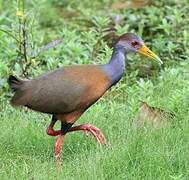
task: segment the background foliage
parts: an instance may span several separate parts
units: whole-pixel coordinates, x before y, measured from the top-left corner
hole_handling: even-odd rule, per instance
[[[80,2],[76,0],[71,2],[67,1],[59,1],[53,0],[47,1],[43,0],[39,2],[37,1],[25,2],[25,9],[26,28],[27,38],[27,54],[30,64],[28,71],[29,76],[38,75],[45,71],[51,70],[66,64],[106,63],[110,59],[112,45],[117,36],[125,32],[130,31],[138,33],[150,47],[158,53],[165,63],[164,66],[173,66],[177,65],[188,57],[188,39],[189,35],[187,30],[188,22],[188,14],[189,8],[186,1],[157,1],[150,1],[151,5],[142,6],[138,8],[131,9],[126,7],[120,10],[112,7],[118,1],[103,0],[90,2],[86,0]],[[23,57],[18,57],[18,46],[14,39],[9,35],[11,34],[18,38],[19,18],[16,14],[17,2],[8,2],[1,1],[0,12],[1,10],[0,22],[1,26],[0,37],[0,44],[1,48],[0,57],[2,59],[0,64],[1,86],[3,90],[1,94],[7,90],[6,85],[6,80],[9,74],[23,75],[22,68],[23,64],[26,64]],[[127,71],[126,75],[133,77],[151,77],[157,74],[160,69],[157,64],[143,57],[134,55],[136,56],[129,56],[127,62]],[[32,55],[39,50],[39,48],[55,39],[59,38],[64,35],[65,38],[63,43],[53,49],[43,52],[36,57],[31,59]],[[5,33],[6,30],[9,34]]]
[[[85,0],[43,0],[39,1],[35,0],[25,2],[25,11],[27,39],[27,63],[19,51],[19,47],[15,37],[19,39],[19,18],[16,14],[17,8],[17,1],[0,1],[0,98],[1,102],[0,127],[5,130],[0,132],[0,175],[1,179],[73,179],[77,178],[86,179],[188,179],[189,175],[188,152],[189,145],[188,140],[188,108],[189,80],[188,76],[189,60],[189,4],[187,0],[147,1],[143,4],[133,0],[133,8],[117,0],[95,0],[91,1]],[[24,77],[23,70],[28,62],[27,77],[29,78],[67,64],[102,64],[108,62],[112,51],[112,45],[118,35],[130,31],[140,35],[149,47],[160,56],[164,63],[162,68],[149,59],[135,54],[127,56],[125,75],[120,82],[107,93],[102,100],[93,107],[81,118],[80,122],[91,122],[102,128],[107,136],[112,148],[100,148],[93,141],[81,134],[70,135],[63,145],[64,149],[63,157],[64,161],[63,170],[58,173],[54,165],[53,152],[54,139],[46,136],[44,130],[48,123],[48,116],[30,112],[26,110],[14,109],[7,105],[8,88],[7,77],[11,74]],[[140,100],[146,100],[150,105],[159,106],[176,113],[176,117],[173,125],[155,131],[149,127],[145,127],[139,130],[133,124]],[[31,57],[44,45],[63,36],[64,40],[61,44],[42,52],[37,57]]]

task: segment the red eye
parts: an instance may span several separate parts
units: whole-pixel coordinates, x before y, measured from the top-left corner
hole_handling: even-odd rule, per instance
[[[131,44],[134,48],[135,47],[140,44],[136,41],[132,41]]]

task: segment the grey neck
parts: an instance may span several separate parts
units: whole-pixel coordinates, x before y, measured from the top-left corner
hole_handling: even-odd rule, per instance
[[[112,85],[116,84],[121,78],[124,72],[125,68],[125,57],[126,51],[124,47],[120,45],[116,44],[118,45],[115,45],[112,55],[112,56],[108,64],[105,65],[104,68],[108,75],[111,79],[112,83]]]

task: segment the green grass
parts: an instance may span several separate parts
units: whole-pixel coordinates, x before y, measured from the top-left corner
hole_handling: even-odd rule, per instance
[[[53,154],[54,145],[56,138],[47,136],[45,130],[51,118],[37,113],[19,109],[14,109],[6,103],[2,105],[3,111],[0,118],[0,125],[1,129],[0,134],[0,179],[83,179],[96,179],[100,180],[107,179],[162,179],[188,179],[189,175],[189,163],[188,159],[189,155],[189,122],[188,124],[189,90],[188,88],[189,82],[188,70],[189,64],[185,63],[176,68],[170,68],[162,71],[159,78],[154,82],[148,80],[139,81],[137,85],[129,86],[125,86],[125,95],[124,97],[125,103],[114,101],[109,101],[108,98],[104,98],[88,110],[77,123],[89,122],[94,124],[103,130],[110,146],[106,147],[97,145],[92,135],[87,137],[84,133],[78,132],[66,135],[63,145],[63,154],[62,152],[63,166],[58,170],[55,165]],[[138,129],[134,120],[140,98],[145,100],[152,105],[156,105],[165,109],[175,111],[176,117],[170,125],[156,130],[146,126]]]

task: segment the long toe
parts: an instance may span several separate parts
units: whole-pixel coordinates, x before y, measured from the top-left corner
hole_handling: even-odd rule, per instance
[[[85,124],[84,124],[73,127],[68,130],[68,132],[79,131],[81,130],[85,132],[86,133],[90,133],[94,136],[98,143],[99,142],[101,144],[106,144],[106,140],[104,135],[101,130],[97,128],[89,123]]]
[[[95,133],[96,138],[97,137],[99,143],[102,144],[106,144],[106,140],[104,135],[102,131],[99,129],[93,126],[91,127],[92,131],[96,132]]]
[[[106,140],[104,135],[100,129],[90,124],[86,124],[86,130],[92,133],[93,135],[100,144],[106,144]]]

